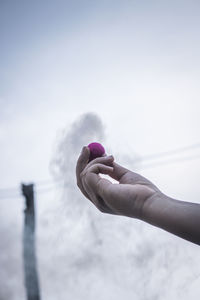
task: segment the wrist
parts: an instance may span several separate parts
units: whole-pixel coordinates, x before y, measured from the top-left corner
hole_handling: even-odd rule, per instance
[[[169,209],[172,208],[174,200],[166,195],[159,191],[160,192],[155,192],[154,194],[145,200],[141,212],[141,217],[140,219],[144,221],[152,224],[155,225],[155,221],[157,224],[157,220],[161,218],[162,218],[164,212]]]

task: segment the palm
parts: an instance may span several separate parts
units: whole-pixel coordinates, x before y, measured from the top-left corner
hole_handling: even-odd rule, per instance
[[[126,169],[125,168],[122,174],[119,174],[119,171],[123,168],[115,163],[114,166],[115,171],[112,176],[113,178],[118,180],[119,184],[108,185],[107,189],[106,197],[104,197],[104,201],[105,205],[111,209],[110,213],[118,214],[122,214],[128,216],[132,216],[138,217],[140,207],[142,207],[145,201],[149,198],[154,194],[160,190],[152,183],[148,180],[142,176]],[[136,208],[134,213],[134,207]]]
[[[125,168],[115,163],[113,157],[109,156],[99,157],[88,163],[90,152],[89,148],[85,146],[77,162],[76,170],[77,182],[78,186],[84,195],[101,211],[106,213],[130,216],[133,217],[139,217],[141,214],[144,202],[155,193],[160,191],[156,186],[144,177]],[[113,184],[108,180],[99,176],[100,173],[108,175],[118,181],[118,184]]]

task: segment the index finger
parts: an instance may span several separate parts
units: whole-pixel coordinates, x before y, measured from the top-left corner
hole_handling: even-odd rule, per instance
[[[114,162],[113,163],[113,171],[110,175],[112,178],[118,181],[120,181],[120,179],[127,173],[131,171]]]

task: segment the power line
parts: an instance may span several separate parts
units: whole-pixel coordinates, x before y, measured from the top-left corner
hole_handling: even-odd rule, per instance
[[[41,189],[34,188],[35,194],[38,195],[46,193],[50,191],[55,190],[56,186],[55,188],[55,184],[53,184],[47,188]],[[6,200],[4,199],[10,199],[21,198],[22,196],[22,194],[20,193],[16,194],[12,194],[4,195],[0,195],[0,200],[2,199]],[[65,189],[68,187],[64,185],[60,186],[59,187],[60,191],[61,189]]]
[[[158,159],[162,157],[171,156],[169,155],[179,154],[185,152],[189,150],[192,150],[200,148],[200,143],[196,143],[198,144],[193,144],[188,146],[182,147],[167,151],[163,152],[160,152],[152,154],[146,155],[141,158],[141,160],[146,161],[144,160]]]
[[[168,151],[162,152],[157,153],[143,156],[137,161],[143,162],[154,159],[164,158],[171,155],[178,154],[191,150],[197,149],[200,148],[200,143],[196,143],[198,144],[195,144],[179,148]],[[142,170],[147,168],[151,168],[156,167],[160,165],[165,165],[173,163],[185,161],[192,160],[200,158],[200,154],[195,155],[186,157],[172,159],[165,161],[161,161],[155,162],[145,165],[140,169]],[[34,184],[37,187],[47,187],[46,189],[42,189],[36,190],[37,193],[43,193],[48,191],[54,187],[55,185],[63,182],[63,179],[64,178],[60,177],[55,180],[43,180],[39,181]],[[19,187],[12,187],[10,188],[6,188],[0,189],[0,199],[14,198],[21,197],[21,193],[19,193],[20,189]]]
[[[5,196],[1,195],[0,196],[0,200],[2,199],[6,200],[4,199],[12,199],[17,198],[21,198],[22,194],[16,194],[14,195],[3,195]]]
[[[51,180],[43,180],[36,183],[38,187],[39,186],[46,186],[50,184],[55,184],[59,183],[63,181],[63,177],[60,177],[54,180],[55,181]]]
[[[50,184],[48,187],[42,188],[38,188],[35,183],[34,185],[34,189],[36,194],[46,193],[47,192],[51,190],[54,190],[56,186],[56,184],[57,184],[59,183],[51,182],[51,186]],[[23,195],[22,194],[20,191],[20,186],[17,190],[17,187],[15,193],[11,194],[13,193],[3,194],[3,193],[1,194],[0,192],[0,200],[2,199],[19,198]],[[18,193],[17,191],[18,189]]]
[[[200,159],[200,154],[195,155],[186,157],[179,158],[173,159],[172,159],[165,161],[161,161],[150,164],[146,164],[148,165],[142,167],[140,170],[157,167],[157,166],[164,165],[168,165],[174,163],[193,160],[198,159]],[[49,192],[50,190],[54,190],[55,186],[55,183],[53,183],[50,187],[43,189],[36,190],[36,194],[39,194]],[[0,195],[0,199],[7,199],[14,198],[18,198],[22,196],[21,194],[16,194],[12,195]],[[62,186],[62,190],[64,188],[66,188],[66,186]]]
[[[141,170],[149,168],[153,168],[161,165],[166,165],[175,163],[179,163],[180,162],[193,160],[200,159],[200,154],[196,154],[198,155],[189,156],[180,158],[172,159],[165,161],[161,161],[145,165],[142,168],[141,166]]]
[[[51,180],[45,180],[36,182],[35,185],[37,185],[37,187],[42,187],[50,185],[55,185],[62,182],[63,180],[64,179],[60,177],[60,178],[53,180],[55,181]],[[18,187],[11,187],[9,188],[4,188],[0,189],[0,194],[1,192],[3,193],[5,192],[6,193],[8,192],[9,193],[11,192],[12,194],[12,192],[15,193],[21,189]]]

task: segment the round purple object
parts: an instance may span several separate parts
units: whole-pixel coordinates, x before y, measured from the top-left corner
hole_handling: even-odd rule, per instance
[[[94,143],[90,143],[88,146],[90,150],[90,154],[89,161],[90,161],[98,157],[104,156],[102,155],[105,154],[105,150],[103,146],[99,143],[95,142]]]

